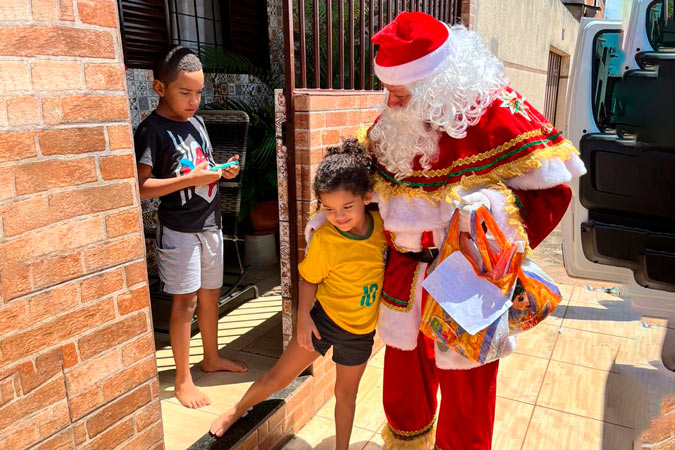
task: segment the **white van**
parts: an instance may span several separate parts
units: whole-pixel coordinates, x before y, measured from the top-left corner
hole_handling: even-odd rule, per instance
[[[579,150],[589,173],[572,184],[575,198],[563,222],[563,252],[566,269],[570,275],[622,283],[621,297],[630,299],[632,307],[647,316],[666,317],[675,322],[675,0],[627,0],[623,21],[615,21],[587,18],[582,20],[570,76],[565,123],[565,133]]]

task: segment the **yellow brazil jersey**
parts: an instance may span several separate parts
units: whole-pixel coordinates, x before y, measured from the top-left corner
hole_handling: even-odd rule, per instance
[[[334,322],[346,331],[356,334],[367,334],[376,329],[378,308],[382,287],[386,250],[386,240],[383,230],[383,224],[378,212],[367,212],[370,222],[369,230],[365,236],[358,236],[341,231],[328,222],[316,230],[310,242],[305,258],[299,265],[299,272],[303,279],[310,283],[319,285],[316,296],[327,314]]]

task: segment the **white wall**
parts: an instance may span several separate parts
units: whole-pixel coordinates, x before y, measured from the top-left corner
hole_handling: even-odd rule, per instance
[[[476,8],[476,30],[483,38],[493,53],[504,62],[507,75],[512,79],[512,86],[524,95],[536,108],[543,110],[547,75],[549,52],[553,46],[558,53],[568,57],[573,54],[579,28],[579,24],[560,0],[478,0]],[[561,88],[558,98],[558,122],[562,119],[561,108],[564,108],[567,71],[561,71]],[[569,66],[569,60],[563,59],[563,70]]]

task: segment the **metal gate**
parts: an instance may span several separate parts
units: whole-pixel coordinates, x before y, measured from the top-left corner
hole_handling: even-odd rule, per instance
[[[298,88],[323,89],[377,90],[382,89],[374,75],[372,63],[375,49],[369,38],[403,11],[421,11],[451,25],[460,21],[462,0],[283,0],[283,20],[284,36],[286,121],[283,127],[287,150],[286,157],[289,190],[288,203],[289,226],[290,268],[297,268],[297,216],[295,190],[295,157],[294,90]],[[290,292],[293,302],[297,302],[298,270],[291,269]]]
[[[550,120],[553,125],[556,121],[556,115],[558,100],[560,76],[562,60],[562,56],[553,52],[549,52],[548,68],[547,75],[545,101],[544,114],[546,118]]]

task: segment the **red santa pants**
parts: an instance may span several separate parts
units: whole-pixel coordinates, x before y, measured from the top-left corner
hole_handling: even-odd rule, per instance
[[[395,436],[404,439],[411,439],[429,432],[433,424],[437,406],[437,393],[440,385],[442,399],[437,423],[436,438],[436,448],[443,450],[487,450],[491,449],[495,407],[498,360],[470,370],[441,370],[436,367],[434,359],[434,342],[419,332],[417,348],[411,351],[404,351],[387,346],[385,353],[383,395],[384,408],[390,428]]]

